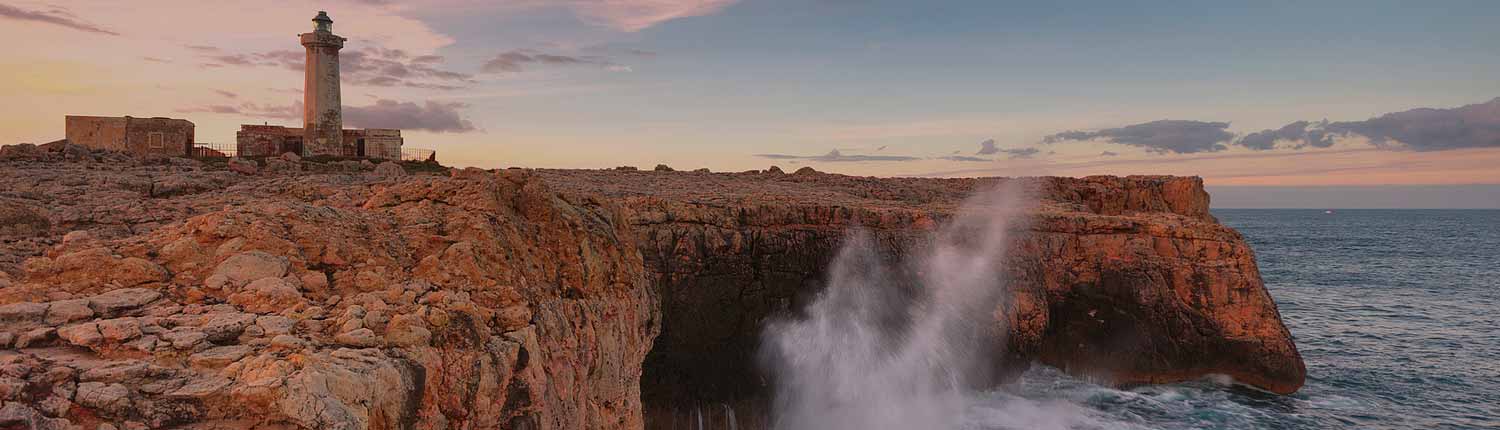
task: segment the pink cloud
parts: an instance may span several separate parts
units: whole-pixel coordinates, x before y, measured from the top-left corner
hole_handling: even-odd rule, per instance
[[[569,2],[569,8],[584,21],[592,24],[605,26],[628,32],[636,32],[673,19],[708,15],[716,13],[739,1],[737,0],[595,0]]]

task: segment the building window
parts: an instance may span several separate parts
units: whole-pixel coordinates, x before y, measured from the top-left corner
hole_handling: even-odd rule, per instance
[[[164,140],[164,136],[162,132],[149,132],[147,138],[148,148],[156,149],[165,148]]]

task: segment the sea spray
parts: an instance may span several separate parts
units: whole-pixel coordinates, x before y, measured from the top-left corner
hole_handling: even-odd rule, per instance
[[[1002,265],[1013,232],[1023,220],[1023,211],[1033,202],[1022,188],[1011,181],[969,198],[948,222],[931,234],[930,242],[920,253],[896,262],[880,251],[874,237],[864,232],[852,232],[828,270],[826,287],[802,313],[769,323],[763,333],[763,359],[775,386],[772,423],[776,429],[948,429],[960,427],[972,384],[985,382],[997,356],[991,349],[1003,339],[1003,318],[996,318],[1008,291]]]

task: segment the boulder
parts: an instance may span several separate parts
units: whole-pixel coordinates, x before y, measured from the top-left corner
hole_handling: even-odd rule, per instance
[[[114,290],[88,298],[90,308],[97,314],[105,316],[115,316],[144,306],[160,298],[161,294],[156,290],[141,288],[126,288]]]
[[[229,302],[239,306],[249,312],[260,313],[270,313],[293,308],[299,304],[304,303],[303,297],[296,287],[281,278],[262,278],[245,286],[242,291],[229,295]]]
[[[46,316],[46,323],[53,326],[91,318],[95,314],[92,308],[90,308],[90,300],[86,299],[74,299],[51,302],[50,301]]]
[[[236,254],[226,259],[215,268],[213,275],[220,276],[234,287],[243,286],[253,281],[266,278],[279,278],[286,275],[288,268],[288,263],[285,257],[276,256],[263,251],[249,251]]]

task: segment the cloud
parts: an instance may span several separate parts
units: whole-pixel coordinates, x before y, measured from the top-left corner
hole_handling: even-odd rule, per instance
[[[988,139],[980,143],[981,147],[977,154],[980,155],[988,155],[998,153],[999,149],[993,139]]]
[[[1434,108],[1420,108],[1388,114],[1362,121],[1328,123],[1324,128],[1330,133],[1364,136],[1375,146],[1388,149],[1406,149],[1418,151],[1439,151],[1465,148],[1500,147],[1500,96],[1487,102],[1448,109]]]
[[[1186,120],[1159,120],[1146,123],[1092,131],[1068,131],[1044,137],[1043,144],[1049,144],[1066,141],[1077,141],[1100,140],[1112,143],[1145,148],[1149,152],[1158,154],[1175,153],[1179,154],[1205,152],[1215,152],[1227,149],[1226,144],[1234,140],[1234,134],[1226,131],[1229,122],[1210,122]]]
[[[482,73],[512,73],[521,72],[534,65],[572,66],[577,65],[593,65],[609,71],[628,72],[633,70],[628,66],[617,64],[606,58],[597,56],[574,56],[549,54],[530,49],[518,49],[501,53],[482,65],[480,69]]]
[[[958,155],[951,155],[949,156],[939,157],[939,159],[951,161],[968,162],[983,162],[994,161],[988,158],[977,157]]]
[[[1500,147],[1500,97],[1487,102],[1454,108],[1421,108],[1391,113],[1362,121],[1330,122],[1326,120],[1314,122],[1297,121],[1274,130],[1268,129],[1246,135],[1237,140],[1236,144],[1255,150],[1277,149],[1277,143],[1288,143],[1290,149],[1325,148],[1333,146],[1336,137],[1363,137],[1376,148],[1421,151],[1437,151],[1468,148]]]
[[[477,128],[468,120],[463,118],[459,110],[468,106],[462,103],[426,101],[423,106],[415,103],[381,99],[373,105],[360,107],[352,106],[343,106],[344,125],[350,127],[375,128],[393,128],[407,130],[421,130],[435,132],[452,132],[457,133],[473,131]]]
[[[387,128],[457,133],[475,131],[476,127],[461,114],[460,110],[468,106],[462,103],[428,101],[421,105],[415,103],[382,99],[369,106],[343,106],[344,127],[353,128]],[[176,110],[181,113],[233,114],[258,119],[301,119],[303,114],[303,103],[299,100],[286,105],[263,105],[250,102],[235,104],[214,104]]]
[[[1246,135],[1235,141],[1238,145],[1255,150],[1265,150],[1274,149],[1277,142],[1299,142],[1294,148],[1299,149],[1307,147],[1327,148],[1334,144],[1333,135],[1327,131],[1328,121],[1316,123],[1305,121],[1297,121],[1275,130],[1268,129]]]
[[[231,114],[254,118],[271,119],[302,119],[303,106],[301,101],[295,101],[291,104],[282,106],[274,105],[264,105],[248,102],[237,104],[212,104],[198,107],[178,109],[175,112],[186,113]]]
[[[606,0],[604,1],[573,1],[568,3],[569,9],[582,20],[588,23],[612,28],[627,32],[636,32],[670,20],[714,14],[737,2],[739,0]]]
[[[51,24],[86,32],[116,36],[120,34],[80,20],[63,10],[57,9],[49,11],[36,11],[26,10],[0,3],[0,17],[24,21],[30,21]]]
[[[141,58],[146,61],[158,63],[172,63],[172,61],[168,59],[159,58],[157,57],[145,56]]]
[[[383,87],[404,87],[439,90],[454,90],[464,88],[473,83],[472,75],[443,69],[433,66],[443,61],[441,56],[427,55],[413,57],[404,50],[373,47],[342,52],[340,56],[341,83],[348,85]],[[254,53],[224,54],[216,48],[201,46],[188,47],[203,54],[203,58],[209,61],[200,66],[211,68],[231,66],[252,68],[257,67],[276,67],[301,72],[305,66],[305,52],[294,50],[278,50]]]
[[[216,93],[229,98],[237,98],[238,94],[236,93],[224,90],[214,90]]]
[[[922,159],[918,157],[901,156],[865,155],[843,154],[835,148],[826,154],[815,156],[803,156],[783,154],[756,154],[755,156],[763,158],[782,160],[804,160],[826,162],[860,162],[883,161],[912,161]]]
[[[1019,148],[1015,149],[1001,149],[1000,152],[1007,154],[1009,159],[1031,158],[1040,152],[1038,148]]]

